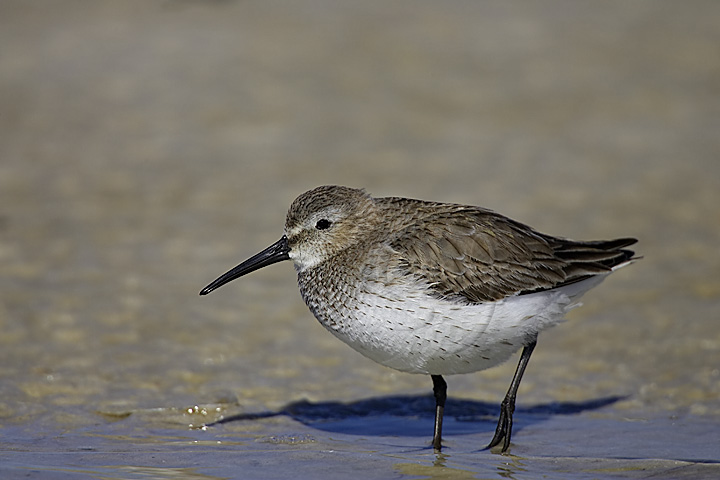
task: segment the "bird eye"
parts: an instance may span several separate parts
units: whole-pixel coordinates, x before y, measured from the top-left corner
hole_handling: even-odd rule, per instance
[[[329,220],[325,219],[319,219],[314,227],[318,230],[324,230],[330,227],[331,226],[331,222]]]

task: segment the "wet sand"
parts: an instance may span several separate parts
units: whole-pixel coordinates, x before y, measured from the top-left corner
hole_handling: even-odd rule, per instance
[[[412,478],[717,478],[720,474],[720,206],[720,39],[718,2],[489,3],[469,2],[327,2],[156,1],[32,2],[9,0],[0,5],[0,405],[0,477],[38,478]],[[287,205],[301,192],[327,182],[362,187],[372,193],[483,205],[549,233],[582,239],[636,236],[643,260],[614,274],[559,326],[542,334],[519,392],[516,431],[510,457],[484,451],[517,360],[483,373],[450,377],[446,451],[438,457],[429,448],[432,425],[431,380],[394,372],[361,357],[323,330],[300,300],[290,263],[273,266],[202,298],[196,293],[218,275],[280,237]],[[235,420],[203,428],[206,423],[229,417]]]

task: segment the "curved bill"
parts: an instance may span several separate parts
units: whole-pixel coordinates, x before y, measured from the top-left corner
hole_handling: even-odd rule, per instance
[[[218,278],[201,290],[200,295],[205,295],[225,284],[237,278],[269,265],[282,261],[290,259],[289,254],[290,249],[288,245],[287,237],[283,236],[281,239],[257,254],[243,262]]]

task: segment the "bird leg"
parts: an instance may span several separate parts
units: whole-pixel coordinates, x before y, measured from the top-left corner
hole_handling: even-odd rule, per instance
[[[433,383],[433,391],[436,402],[436,408],[434,430],[433,440],[432,444],[435,451],[440,453],[442,446],[441,447],[442,426],[445,402],[447,397],[447,384],[441,375],[431,375]]]
[[[498,445],[502,442],[502,453],[506,452],[509,447],[512,431],[513,421],[512,417],[515,409],[515,404],[517,392],[524,372],[529,362],[530,357],[537,343],[537,337],[535,337],[532,342],[523,348],[519,362],[510,386],[506,395],[501,404],[500,414],[497,427],[493,438],[487,448],[489,449]]]

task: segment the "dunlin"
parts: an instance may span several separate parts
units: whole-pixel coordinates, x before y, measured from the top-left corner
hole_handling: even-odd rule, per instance
[[[321,186],[299,196],[288,209],[283,238],[218,278],[200,292],[203,296],[230,281],[258,269],[285,260],[293,260],[302,297],[319,322],[335,336],[365,356],[385,366],[405,372],[431,375],[436,406],[433,446],[439,452],[447,385],[442,375],[469,373],[499,365],[522,347],[519,363],[501,407],[497,428],[488,448],[499,446],[504,453],[510,443],[517,390],[541,331],[559,322],[581,296],[615,270],[632,262],[634,253],[624,248],[637,242],[630,237],[606,241],[577,241],[543,234],[526,225],[484,208],[395,197],[373,198],[363,190],[339,186]]]

